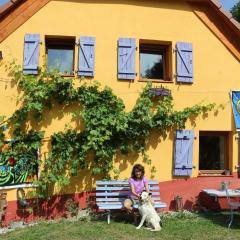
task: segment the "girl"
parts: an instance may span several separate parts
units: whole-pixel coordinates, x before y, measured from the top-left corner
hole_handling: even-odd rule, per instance
[[[139,164],[135,164],[132,170],[131,177],[128,181],[130,186],[130,190],[128,198],[124,202],[124,207],[128,210],[126,211],[131,212],[133,209],[132,205],[133,206],[136,202],[137,204],[138,198],[139,198],[141,193],[145,190],[145,191],[149,192],[148,183],[147,179],[144,177],[145,171],[143,166]]]

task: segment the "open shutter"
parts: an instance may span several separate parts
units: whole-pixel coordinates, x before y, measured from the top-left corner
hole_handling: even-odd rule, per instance
[[[193,152],[194,132],[191,130],[177,130],[176,133],[175,151],[174,160],[174,175],[177,176],[191,176],[192,174],[192,162]]]
[[[177,74],[177,82],[189,83],[193,83],[193,54],[192,45],[191,43],[177,42],[176,46],[176,50]]]
[[[94,75],[95,56],[95,37],[93,37],[81,36],[79,42],[79,47],[78,66],[78,75],[81,76],[86,76],[93,77]]]
[[[136,45],[136,40],[132,38],[120,38],[118,41],[118,79],[121,79],[134,80],[136,75],[135,69],[135,65]]]
[[[40,34],[26,34],[24,40],[24,55],[23,70],[24,74],[38,74],[39,56]]]

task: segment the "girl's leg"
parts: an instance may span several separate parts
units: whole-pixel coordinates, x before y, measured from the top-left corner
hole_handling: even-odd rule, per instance
[[[127,211],[128,212],[132,212],[133,208],[132,205],[132,201],[129,199],[125,199],[124,203],[124,207]]]

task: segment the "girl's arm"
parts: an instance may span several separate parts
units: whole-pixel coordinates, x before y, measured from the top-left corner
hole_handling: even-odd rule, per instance
[[[132,194],[138,198],[141,196],[135,192],[135,188],[133,184],[130,183],[130,189]]]
[[[148,182],[146,178],[144,178],[144,185],[147,192],[149,193],[149,189]]]
[[[146,192],[147,191],[149,194],[149,187],[147,182],[145,185]]]

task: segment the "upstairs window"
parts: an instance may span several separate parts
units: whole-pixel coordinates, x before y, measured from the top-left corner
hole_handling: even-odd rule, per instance
[[[149,44],[140,44],[140,76],[141,80],[152,80],[161,81],[161,80],[165,81],[169,81],[170,79],[169,59],[169,45]]]
[[[74,67],[75,43],[75,37],[65,37],[61,38],[57,37],[46,37],[46,44],[47,62],[47,66],[49,71],[54,71],[54,70],[58,71],[63,74],[69,75],[73,75],[74,71]]]

